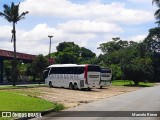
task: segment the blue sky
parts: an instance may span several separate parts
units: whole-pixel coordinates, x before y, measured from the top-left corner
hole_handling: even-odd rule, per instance
[[[56,47],[59,43],[64,41],[68,42],[73,41],[81,47],[85,47],[90,49],[98,55],[102,52],[96,48],[100,45],[99,44],[109,41],[114,37],[119,37],[123,40],[131,40],[139,42],[143,40],[147,35],[150,28],[156,27],[154,16],[154,11],[156,10],[156,6],[152,4],[152,0],[11,0],[0,0],[0,11],[3,12],[3,4],[11,4],[11,2],[17,3],[21,2],[20,7],[20,12],[29,11],[29,14],[27,14],[25,19],[21,21],[16,25],[17,31],[17,51],[32,54],[48,54],[49,39],[47,35],[53,35],[52,44],[52,52],[56,52]],[[13,50],[13,45],[10,41],[11,37],[12,24],[0,17],[0,28],[1,32],[0,37],[0,49]]]

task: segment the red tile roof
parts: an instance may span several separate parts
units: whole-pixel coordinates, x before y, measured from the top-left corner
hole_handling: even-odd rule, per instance
[[[34,60],[36,56],[37,55],[33,55],[24,53],[18,53],[17,51],[17,57],[18,59],[27,60]],[[0,49],[0,57],[2,57],[13,58],[14,56],[14,52]]]
[[[26,60],[33,61],[36,57],[36,55],[27,54],[25,53],[21,53],[17,52],[17,57],[16,55],[17,59]],[[14,52],[6,50],[4,50],[0,49],[0,57],[9,58],[13,58],[14,56]],[[50,62],[53,63],[55,62],[54,58],[50,58]]]

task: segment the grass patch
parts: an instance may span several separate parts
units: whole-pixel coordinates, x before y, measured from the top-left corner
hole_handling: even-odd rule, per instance
[[[12,92],[22,95],[34,97],[39,97],[41,95],[41,91],[39,91],[38,92],[37,87],[43,87],[47,86],[43,84],[42,85],[34,84],[30,84],[28,85],[22,85],[12,86],[10,85],[0,86],[0,90],[5,91]]]
[[[115,86],[133,86],[134,87],[135,86],[133,81],[127,80],[114,80],[113,82],[112,80],[112,85]],[[144,82],[139,82],[138,88],[139,87],[150,87],[154,86],[154,83]]]
[[[40,84],[32,84],[28,85],[19,85],[15,86],[9,85],[4,85],[0,86],[0,90],[9,89],[22,89],[31,88],[42,87],[46,87],[46,85],[44,84],[38,85]]]
[[[55,108],[54,109],[57,111],[64,109],[63,105],[55,104],[42,99],[38,98],[31,97],[17,94],[17,93],[5,91],[0,91],[0,111],[39,111],[39,112],[51,109]]]
[[[18,94],[21,95],[29,96],[34,97],[39,97],[41,94],[41,92],[33,88],[32,90],[30,89],[10,89],[6,90],[6,89],[2,91],[4,91],[13,92]]]
[[[14,120],[11,118],[6,118],[2,117],[4,118],[0,117],[0,120]]]
[[[66,108],[61,104],[50,102],[46,100],[39,98],[37,98],[41,95],[41,91],[37,90],[36,86],[37,87],[40,87],[39,85],[32,85],[30,86],[14,86],[16,87],[10,86],[4,86],[5,89],[0,90],[0,111],[4,111],[21,112],[40,112],[48,110],[53,110],[57,112],[64,109]],[[11,120],[14,118],[5,118],[5,119],[0,117],[0,120],[2,119],[5,120]],[[31,89],[28,89],[29,88]]]

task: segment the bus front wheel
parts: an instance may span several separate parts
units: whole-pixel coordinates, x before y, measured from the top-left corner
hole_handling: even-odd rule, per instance
[[[51,87],[53,87],[51,80],[49,83],[49,87],[53,88]]]

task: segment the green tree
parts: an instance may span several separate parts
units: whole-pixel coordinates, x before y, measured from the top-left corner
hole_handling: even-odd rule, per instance
[[[117,38],[112,38],[112,40],[106,43],[103,43],[99,45],[101,46],[97,48],[100,49],[101,49],[102,52],[106,54],[108,53],[112,53],[112,52],[120,50],[120,49],[128,47],[129,44],[128,41],[121,40],[119,37],[115,37]]]
[[[5,60],[4,63],[4,71],[6,78],[7,81],[10,82],[11,82],[11,77],[12,69],[10,60]]]
[[[157,28],[153,28],[149,30],[149,34],[148,35],[145,39],[144,42],[148,45],[148,49],[152,52],[156,52],[160,51],[160,27],[155,27]]]
[[[95,53],[94,53],[90,50],[84,47],[83,47],[81,48],[80,49],[80,53],[79,51],[80,54],[78,60],[79,60],[78,63],[81,64],[98,64],[98,61],[96,60],[98,60]]]
[[[4,12],[0,12],[0,16],[4,17],[7,21],[12,23],[13,25],[12,35],[14,50],[14,57],[13,72],[14,73],[13,80],[13,85],[14,87],[16,83],[15,83],[17,78],[16,71],[17,67],[16,56],[16,31],[15,24],[22,19],[24,19],[24,16],[29,12],[27,11],[20,14],[19,13],[19,5],[20,4],[16,5],[13,3],[12,2],[11,6],[4,4]]]
[[[153,69],[152,62],[150,58],[146,59],[148,58],[136,58],[129,64],[127,64],[123,66],[123,70],[125,78],[129,80],[133,80],[133,81],[136,86],[139,85],[139,82],[144,81],[142,82],[147,81],[151,81],[153,76]]]
[[[148,48],[148,52],[151,57],[153,62],[154,74],[153,80],[155,81],[159,81],[160,77],[159,78],[160,68],[160,27],[155,27],[157,28],[153,28],[149,30],[149,33],[147,37],[145,38],[144,42],[147,46]]]
[[[123,75],[121,67],[119,64],[112,64],[105,67],[111,66],[110,67],[112,70],[112,78],[113,80],[118,79],[118,80],[122,79],[122,75],[123,77],[122,73]]]
[[[100,44],[100,47],[97,49],[101,49],[101,50],[104,54],[100,56],[100,61],[101,65],[105,66],[106,67],[111,67],[113,71],[113,77],[111,78],[116,79],[122,79],[123,75],[122,68],[121,69],[122,64],[122,60],[127,57],[126,56],[124,49],[125,51],[128,47],[133,45],[136,44],[135,42],[131,41],[130,42],[125,40],[121,40],[118,36],[117,38],[112,38],[112,40],[108,42]]]
[[[156,4],[158,8],[155,12],[154,15],[157,20],[156,23],[158,23],[158,26],[160,26],[160,0],[153,0],[152,3],[152,4]]]
[[[41,54],[37,56],[35,60],[34,60],[32,64],[32,67],[33,71],[32,69],[33,74],[37,76],[39,79],[39,85],[41,80],[42,82],[43,78],[43,72],[45,68],[49,65],[48,59],[46,58]]]
[[[82,47],[82,48],[77,45],[73,42],[61,42],[63,43],[59,43],[59,45],[55,48],[57,48],[57,52],[51,54],[51,56],[55,58],[56,63],[65,64],[69,64],[67,63],[74,64],[92,64],[97,63],[97,61],[96,54],[94,53],[90,50],[84,47]]]
[[[70,64],[68,63],[72,64],[76,64],[78,60],[78,54],[72,51],[65,51],[63,52],[56,52],[56,62],[62,64]]]
[[[84,47],[83,46],[80,50],[80,53],[81,57],[87,60],[91,59],[92,58],[96,57],[96,54],[94,53],[90,50]]]
[[[60,52],[67,51],[75,51],[78,52],[80,49],[80,47],[73,42],[61,42],[63,43],[59,43],[59,44],[56,48],[58,49],[56,50]],[[78,50],[78,51],[77,51],[77,50]]]
[[[153,71],[152,60],[149,54],[148,55],[148,51],[147,48],[148,50],[147,44],[143,43],[145,42],[140,42],[142,43],[139,43],[135,45],[131,46],[124,50],[124,55],[127,55],[123,58],[122,62],[122,66],[123,76],[125,79],[133,80],[136,86],[137,85],[138,85],[140,81],[152,81],[153,77]]]
[[[104,54],[100,56],[101,60],[100,64],[101,63],[103,63],[103,66],[107,67],[111,67],[113,72],[113,79],[126,79],[133,80],[136,86],[141,81],[151,81],[153,77],[153,70],[152,61],[149,50],[148,49],[149,47],[147,46],[149,45],[144,42],[138,43],[131,41],[124,41],[119,38],[113,38],[112,41],[110,41],[106,43],[102,43],[99,48],[100,49],[101,49]]]

